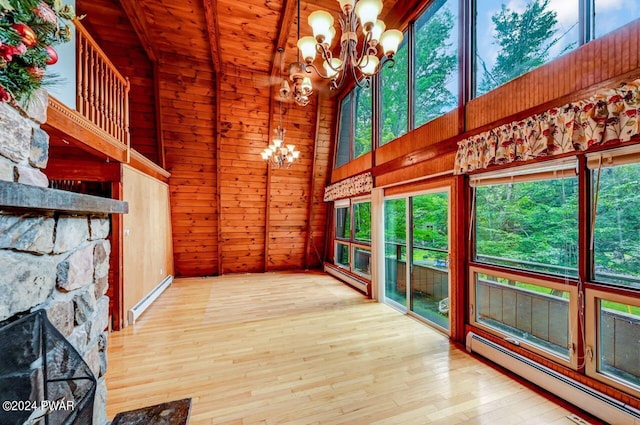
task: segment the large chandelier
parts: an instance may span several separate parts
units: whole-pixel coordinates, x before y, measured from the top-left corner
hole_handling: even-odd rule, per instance
[[[343,14],[338,18],[342,33],[340,40],[340,54],[335,58],[330,48],[336,33],[334,26],[334,18],[327,11],[315,11],[309,15],[308,21],[313,31],[313,36],[306,36],[299,39],[297,45],[305,62],[301,64],[305,72],[310,73],[309,68],[313,69],[321,78],[329,79],[331,89],[338,89],[342,84],[346,74],[350,73],[359,86],[367,88],[370,84],[370,78],[378,73],[387,64],[392,67],[395,62],[393,57],[403,39],[403,35],[401,31],[395,29],[385,30],[386,26],[382,20],[377,19],[383,7],[381,0],[338,0]],[[318,53],[323,60],[324,74],[312,63]],[[364,38],[361,51],[358,53],[358,27],[361,27]],[[382,47],[382,60],[378,55],[378,44]]]
[[[295,150],[295,145],[284,143],[284,138],[286,131],[283,126],[282,99],[288,96],[288,92],[283,94],[283,85],[280,89],[279,108],[279,124],[274,130],[274,136],[270,145],[261,152],[262,159],[274,168],[281,168],[288,169],[299,157],[300,151]],[[283,49],[277,49],[281,55],[280,78],[282,78],[282,65]]]

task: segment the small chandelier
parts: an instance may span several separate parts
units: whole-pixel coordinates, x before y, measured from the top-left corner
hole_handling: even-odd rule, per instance
[[[276,128],[274,130],[274,137],[271,144],[261,152],[262,159],[268,164],[269,164],[274,168],[278,168],[288,169],[299,157],[300,151],[295,150],[295,146],[290,144],[284,145],[284,135],[286,131],[281,124]]]
[[[327,11],[315,11],[309,15],[308,21],[313,30],[313,36],[306,36],[299,39],[297,45],[304,60],[303,69],[310,74],[309,68],[313,69],[321,78],[330,80],[330,89],[338,89],[342,84],[346,74],[350,72],[357,84],[362,87],[368,87],[370,83],[370,78],[378,73],[388,63],[391,67],[395,62],[393,57],[403,39],[403,35],[401,31],[395,29],[385,30],[386,26],[382,20],[377,19],[383,7],[381,0],[338,0],[343,14],[338,18],[342,32],[340,40],[340,54],[335,58],[330,48],[336,33],[334,26],[334,19]],[[326,74],[321,73],[313,63],[316,54],[320,55],[324,61],[323,65]],[[360,25],[364,36],[362,51],[358,53],[358,37],[357,30]],[[382,60],[378,56],[378,45],[382,46]]]
[[[299,61],[289,64],[289,78],[293,85],[293,90],[292,92],[288,81],[284,79],[281,81],[280,94],[281,98],[288,98],[290,94],[296,104],[304,107],[309,103],[310,97],[313,93],[313,89],[311,79],[304,73],[310,73],[306,68],[305,64],[300,59],[300,50],[298,49],[297,57]],[[300,38],[300,0],[297,0],[297,37]]]
[[[285,87],[281,85],[280,91],[279,108],[279,124],[274,130],[274,136],[270,145],[261,152],[262,159],[274,168],[281,168],[288,169],[299,158],[300,152],[295,150],[295,146],[291,144],[285,145],[284,138],[286,131],[283,127],[282,99],[288,97],[288,84],[286,93],[283,93]],[[284,49],[278,49],[281,55],[280,78],[282,78],[282,59]]]
[[[310,97],[313,93],[312,83],[310,77],[303,75],[306,70],[305,65],[300,62],[294,62],[289,65],[289,77],[293,84],[293,89],[292,96],[294,101],[301,106],[305,106],[309,103]],[[288,93],[289,89],[288,82],[283,79],[281,89],[281,96],[284,92]]]

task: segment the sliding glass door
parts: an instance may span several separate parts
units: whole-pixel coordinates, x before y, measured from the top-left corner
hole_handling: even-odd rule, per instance
[[[412,227],[411,235],[410,290],[409,309],[419,316],[445,329],[449,330],[449,321],[448,317],[449,305],[449,202],[448,192],[437,192],[410,197],[411,207]]]
[[[385,218],[384,216],[385,228],[385,300],[398,304],[398,307],[405,308],[407,302],[406,277],[407,273],[406,260],[406,228],[407,224],[406,215],[406,199],[387,199],[384,204]]]
[[[384,202],[385,230],[385,301],[401,309],[428,321],[445,331],[449,330],[449,219],[450,214],[448,189],[388,199]]]

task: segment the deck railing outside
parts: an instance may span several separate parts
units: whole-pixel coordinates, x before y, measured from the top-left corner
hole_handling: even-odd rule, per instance
[[[128,101],[130,85],[128,79],[121,75],[79,20],[75,20],[77,53],[76,72],[77,77],[76,104],[77,111],[84,117],[109,135],[127,146],[127,162],[129,162],[130,139],[129,124],[129,106]]]

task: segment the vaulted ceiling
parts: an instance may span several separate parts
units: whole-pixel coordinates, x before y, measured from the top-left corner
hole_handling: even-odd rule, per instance
[[[288,72],[285,65],[296,60],[298,2],[294,0],[120,0],[151,60],[178,56],[210,57],[216,72],[222,72],[229,67],[237,67],[268,75],[277,75],[281,59],[277,53],[279,47],[284,48],[284,73]],[[315,0],[300,3],[300,35],[310,35],[311,31],[307,23],[308,15],[315,10],[324,9],[336,16],[341,12],[337,0]],[[390,26],[402,22],[414,5],[421,2],[402,0],[385,0],[382,16]]]

